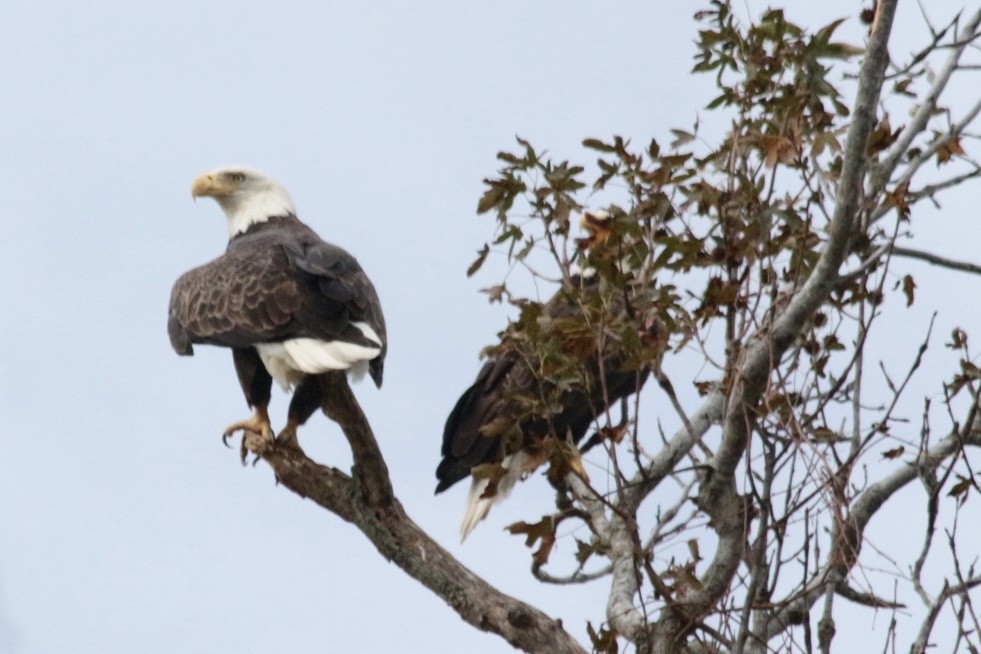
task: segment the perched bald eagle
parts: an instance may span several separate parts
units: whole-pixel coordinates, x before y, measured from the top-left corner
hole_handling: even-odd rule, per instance
[[[299,219],[293,202],[283,186],[254,170],[237,166],[222,168],[199,176],[192,184],[192,197],[213,197],[227,217],[229,238],[225,254],[184,274],[175,282],[169,303],[168,332],[172,346],[179,355],[192,355],[194,343],[231,347],[234,364],[247,404],[255,410],[251,418],[230,424],[224,432],[226,439],[237,431],[248,430],[270,438],[295,440],[297,429],[320,407],[321,391],[318,375],[333,370],[347,370],[357,378],[367,372],[379,388],[382,383],[384,358],[387,350],[385,324],[376,290],[354,257],[339,247],[326,242]],[[273,379],[293,394],[284,429],[275,435],[267,412]]]
[[[640,390],[648,374],[648,369],[624,365],[619,356],[610,352],[600,366],[600,354],[595,351],[582,360],[581,369],[585,379],[559,392],[550,412],[521,418],[528,397],[550,395],[558,390],[552,380],[539,377],[529,363],[529,357],[515,349],[504,349],[491,356],[479,372],[475,381],[460,397],[445,423],[442,446],[442,459],[436,471],[438,482],[435,493],[440,493],[471,474],[472,468],[486,464],[500,464],[497,470],[472,479],[460,530],[462,541],[488,513],[491,507],[509,494],[515,483],[543,463],[542,450],[548,438],[578,444],[596,419],[604,415],[608,406]],[[563,320],[580,314],[580,306],[575,300],[575,294],[596,294],[598,282],[576,277],[572,279],[575,290],[562,289],[544,307],[542,321]],[[620,305],[614,309],[622,315],[624,309]]]

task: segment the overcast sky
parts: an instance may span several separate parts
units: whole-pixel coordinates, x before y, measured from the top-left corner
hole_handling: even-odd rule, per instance
[[[550,495],[543,484],[523,487],[461,546],[456,536],[466,485],[432,496],[444,417],[478,370],[478,353],[506,323],[506,314],[476,291],[499,280],[500,265],[469,281],[463,272],[494,226],[473,214],[485,178],[498,168],[494,156],[521,135],[561,158],[592,162],[580,140],[614,134],[670,142],[669,127],[689,128],[712,96],[712,78],[691,76],[696,2],[431,2],[414,12],[408,3],[241,2],[78,3],[5,0],[0,5],[0,203],[0,443],[0,653],[259,652],[506,652],[511,647],[462,623],[440,600],[382,559],[355,528],[275,485],[268,467],[243,468],[219,438],[224,425],[248,415],[227,351],[197,347],[195,358],[178,358],[170,349],[164,325],[170,286],[180,273],[221,253],[226,241],[224,218],[214,201],[190,202],[191,179],[221,164],[243,162],[284,182],[304,219],[325,238],[354,252],[375,283],[384,306],[390,341],[384,388],[356,387],[388,460],[397,492],[411,515],[463,561],[500,588],[561,617],[572,634],[585,641],[585,620],[604,616],[606,583],[580,589],[546,588],[530,580],[528,550],[502,526],[546,511]],[[339,430],[318,414],[299,435],[306,452],[320,462],[345,467],[350,464]],[[801,21],[814,26],[845,16],[844,36],[861,43],[857,1],[835,0],[811,4]],[[970,258],[979,234],[966,215],[944,216],[973,232],[946,242],[950,221],[922,227],[947,254]],[[899,50],[912,49],[918,20],[915,4],[905,3]],[[273,398],[274,425],[282,422],[287,402],[280,393]],[[977,311],[944,320],[979,321]]]

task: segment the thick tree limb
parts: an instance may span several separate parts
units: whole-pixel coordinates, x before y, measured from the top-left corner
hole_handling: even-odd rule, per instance
[[[383,557],[394,563],[441,598],[467,622],[481,630],[499,635],[516,648],[534,653],[585,654],[585,649],[563,628],[560,620],[553,619],[531,606],[500,592],[460,563],[409,518],[392,490],[386,466],[371,429],[342,372],[324,375],[323,411],[340,425],[351,446],[354,459],[352,476],[310,460],[298,447],[281,443],[271,446],[253,434],[246,434],[245,446],[271,466],[279,483],[300,496],[310,499],[360,529]]]

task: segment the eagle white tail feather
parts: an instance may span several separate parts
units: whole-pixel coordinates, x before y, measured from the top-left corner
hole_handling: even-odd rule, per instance
[[[487,479],[473,479],[470,487],[460,528],[461,543],[465,541],[468,536],[482,519],[487,516],[492,506],[507,497],[514,486],[520,479],[528,456],[523,452],[503,457],[501,464],[507,471],[498,482],[497,491],[493,497],[487,498],[481,497],[486,490],[489,483]]]
[[[347,369],[357,362],[373,359],[381,352],[380,348],[370,347],[338,341],[326,341],[310,338],[295,338],[283,342],[286,351],[296,364],[297,369],[308,374],[317,374],[332,370]]]
[[[318,374],[333,370],[350,370],[355,381],[363,377],[367,369],[367,362],[381,354],[380,339],[374,331],[364,323],[353,323],[368,339],[380,343],[378,347],[367,346],[339,341],[328,341],[312,338],[296,338],[277,343],[256,344],[256,348],[266,368],[274,379],[286,390],[299,383],[305,374]]]

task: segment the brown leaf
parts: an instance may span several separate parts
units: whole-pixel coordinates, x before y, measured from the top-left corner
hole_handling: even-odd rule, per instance
[[[533,547],[537,541],[541,541],[538,549],[533,555],[533,561],[539,565],[545,564],[555,543],[554,523],[550,517],[543,517],[539,522],[530,524],[523,521],[509,525],[506,529],[513,535],[525,534],[525,543],[526,547]]]
[[[482,214],[488,211],[498,205],[504,197],[505,193],[504,186],[497,184],[493,184],[482,196],[478,202],[477,213]]]
[[[480,292],[488,294],[488,301],[491,303],[501,303],[503,296],[507,289],[504,284],[500,284],[480,289]]]
[[[902,128],[892,131],[888,116],[884,116],[880,122],[869,137],[867,148],[867,152],[869,156],[874,156],[891,145],[897,138]]]
[[[899,457],[903,454],[905,450],[905,446],[899,446],[895,448],[884,452],[881,455],[883,459],[894,459]]]
[[[916,285],[911,275],[907,274],[902,280],[903,292],[905,294],[907,301],[906,306],[908,307],[912,305],[914,300],[914,290]]]
[[[466,272],[467,277],[472,276],[483,264],[489,253],[489,247],[486,243],[483,248],[478,253],[477,259],[472,263],[471,263]]]
[[[954,155],[963,155],[966,153],[960,143],[959,137],[953,136],[942,144],[937,151],[937,165],[945,163],[951,159]]]
[[[549,453],[548,459],[550,464],[547,474],[550,481],[555,484],[561,484],[563,479],[570,473],[575,474],[588,483],[588,476],[585,470],[580,450],[573,444],[568,441],[550,438],[545,440],[545,448]]]
[[[773,135],[763,135],[760,140],[760,146],[764,154],[764,160],[767,167],[771,168],[775,167],[778,163],[791,164],[795,161],[796,149],[793,142],[786,137]]]
[[[693,561],[697,562],[702,560],[700,555],[698,543],[697,539],[690,539],[687,544]]]
[[[961,349],[967,345],[968,339],[968,334],[959,327],[952,330],[951,334],[952,342],[945,345],[951,349]]]
[[[819,427],[811,430],[811,436],[815,441],[830,442],[837,442],[842,440],[846,440],[841,434],[827,427]]]
[[[627,430],[627,426],[625,422],[624,424],[611,426],[602,427],[598,432],[601,438],[609,441],[615,444],[622,442]]]
[[[587,623],[587,631],[593,647],[593,651],[597,654],[618,654],[617,633],[613,630],[606,626],[602,626],[598,633],[589,621]]]
[[[910,211],[909,205],[906,198],[909,186],[909,182],[905,182],[890,192],[887,192],[885,198],[885,206],[895,208],[901,217],[905,219],[909,217]]]
[[[590,249],[606,242],[612,233],[613,223],[613,218],[607,211],[597,211],[593,212],[587,211],[582,214],[580,221],[580,227],[588,233],[588,237],[576,239],[577,247],[581,250]]]
[[[714,387],[714,382],[704,381],[695,381],[693,383],[699,396],[702,397],[706,396]]]
[[[961,502],[966,501],[967,493],[972,486],[976,486],[972,478],[957,474],[958,481],[951,488],[947,496],[958,497]]]
[[[675,582],[672,588],[672,592],[682,596],[691,590],[700,591],[703,587],[694,570],[695,562],[690,562],[683,565],[673,565],[662,575],[666,579],[670,579]]]

